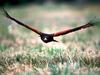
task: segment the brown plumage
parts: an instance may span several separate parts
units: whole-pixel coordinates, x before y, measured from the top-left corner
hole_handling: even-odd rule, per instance
[[[84,25],[74,28],[61,31],[49,34],[45,33],[42,32],[29,26],[30,25],[25,24],[10,16],[4,8],[3,11],[6,17],[14,21],[20,25],[25,27],[31,30],[39,35],[40,35],[42,41],[46,43],[54,41],[56,42],[58,41],[54,40],[55,39],[53,38],[58,36],[67,34],[73,32],[83,29],[93,26],[94,26],[94,24],[90,22]]]

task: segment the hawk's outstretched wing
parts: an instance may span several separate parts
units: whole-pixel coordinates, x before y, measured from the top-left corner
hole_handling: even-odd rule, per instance
[[[33,28],[28,25],[23,23],[16,19],[10,16],[4,8],[3,9],[4,15],[8,18],[14,21],[20,25],[25,27],[31,30],[40,35],[42,33],[36,29]]]
[[[58,36],[67,34],[73,32],[83,29],[93,26],[94,26],[94,24],[90,22],[86,24],[72,29],[69,29],[61,31],[54,33],[53,32],[54,37],[57,37]]]

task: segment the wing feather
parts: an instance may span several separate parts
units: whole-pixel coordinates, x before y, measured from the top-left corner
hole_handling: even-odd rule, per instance
[[[69,29],[61,31],[54,33],[53,34],[54,37],[67,34],[73,32],[83,29],[93,26],[94,26],[94,24],[90,22],[86,24],[72,29]]]

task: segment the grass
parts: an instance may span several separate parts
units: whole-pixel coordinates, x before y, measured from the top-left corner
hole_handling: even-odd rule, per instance
[[[12,29],[12,33],[6,31],[8,31],[9,30],[7,26],[5,25],[9,22],[5,22],[0,18],[1,23],[0,26],[0,51],[0,75],[11,75],[9,74],[16,75],[99,75],[100,71],[100,41],[99,36],[100,38],[99,29],[99,22],[96,23],[98,23],[98,27],[90,28],[83,31],[76,32],[71,34],[65,35],[57,38],[58,41],[59,39],[59,42],[55,43],[54,42],[46,44],[42,43],[36,34],[30,31],[28,31],[24,28],[20,26],[14,25],[14,28],[16,29]],[[79,20],[74,19],[73,21],[73,16],[68,17],[68,16],[65,15],[64,17],[55,16],[51,17],[53,14],[48,18],[48,13],[46,13],[44,12],[50,11],[49,12],[49,14],[53,12],[53,13],[59,11],[58,6],[53,5],[55,6],[45,5],[49,7],[41,6],[28,6],[22,10],[17,8],[16,9],[12,9],[8,12],[11,12],[11,15],[15,15],[15,17],[20,18],[24,18],[26,19],[22,21],[29,22],[26,24],[34,24],[33,27],[45,31],[55,32],[60,30],[67,26],[70,27],[75,27],[81,24],[83,24],[78,22]],[[66,14],[70,11],[69,8],[62,6],[60,6],[60,9],[66,12]],[[12,44],[8,43],[8,39],[9,40],[13,41]],[[83,14],[80,10],[76,10],[79,12]],[[67,17],[68,21],[65,20],[66,18]],[[70,17],[72,18],[71,22],[70,20]],[[18,11],[21,13],[20,15],[18,12]],[[85,20],[87,21],[85,15]],[[7,36],[6,40],[4,37],[6,37]],[[23,11],[25,12],[27,13],[23,13]],[[50,23],[50,27],[49,25],[48,23]],[[50,9],[50,10],[47,9],[51,8]],[[70,12],[70,13],[74,14],[71,12]],[[45,13],[45,15],[43,15],[44,13]],[[7,20],[5,19],[4,19],[5,21]],[[74,16],[76,15],[75,13]],[[82,15],[81,16],[84,18]],[[27,21],[30,20],[32,21]],[[34,11],[34,15],[33,13]],[[8,37],[9,35],[9,39]],[[5,44],[4,42],[5,40]]]
[[[1,73],[5,73],[5,71],[9,71],[11,70],[12,72],[16,72],[18,68],[19,70],[22,68],[26,69],[28,68],[24,66],[29,66],[32,71],[33,74],[34,72],[34,70],[41,75],[42,73],[40,72],[43,72],[43,75],[44,75],[46,70],[47,74],[48,75],[49,71],[51,75],[73,75],[78,71],[76,70],[80,69],[83,75],[84,73],[84,68],[82,71],[81,69],[85,67],[86,73],[88,75],[92,73],[90,72],[94,72],[97,75],[100,71],[99,66],[99,62],[100,64],[99,59],[100,59],[99,54],[94,54],[94,56],[90,54],[89,56],[88,54],[83,52],[83,55],[80,51],[78,56],[77,51],[78,50],[74,49],[73,50],[66,52],[60,50],[62,49],[58,49],[58,50],[55,48],[49,48],[47,51],[47,47],[46,50],[41,51],[43,52],[35,52],[32,50],[33,51],[25,50],[19,50],[19,52],[15,51],[17,52],[11,51],[13,50],[8,50],[8,55],[5,55],[5,52],[2,53],[2,55],[0,55],[0,67],[1,67],[0,71]],[[22,71],[17,73],[20,73],[24,70],[21,70]],[[44,55],[43,55],[44,53],[48,53]],[[93,68],[97,68],[96,70]],[[20,67],[17,66],[20,65]],[[52,52],[47,52],[50,51]],[[63,53],[65,54],[62,54]],[[24,71],[25,73],[25,70]],[[79,72],[80,74],[80,71]]]

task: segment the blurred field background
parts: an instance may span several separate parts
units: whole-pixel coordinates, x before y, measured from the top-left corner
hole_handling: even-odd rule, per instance
[[[100,73],[100,5],[94,4],[81,5],[81,3],[77,4],[63,3],[54,3],[46,1],[48,2],[44,4],[33,4],[31,3],[27,5],[15,6],[14,7],[8,6],[5,7],[9,14],[24,23],[30,25],[34,28],[35,28],[44,32],[50,33],[55,32],[66,29],[72,28],[83,25],[90,21],[99,21],[96,26],[92,27],[82,30],[79,31],[55,38],[58,42],[44,43],[41,41],[39,36],[33,32],[19,25],[3,16],[2,12],[0,12],[0,75],[99,75]],[[96,18],[93,17],[97,16],[96,17]]]

